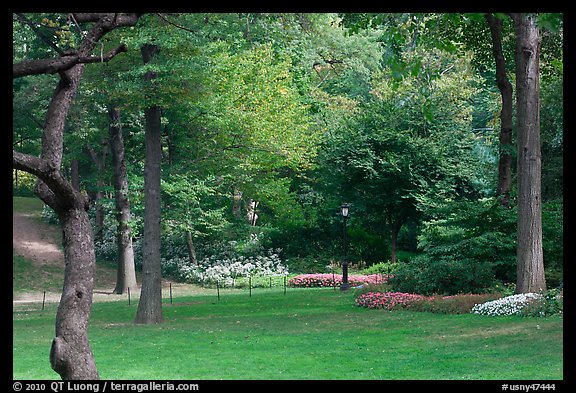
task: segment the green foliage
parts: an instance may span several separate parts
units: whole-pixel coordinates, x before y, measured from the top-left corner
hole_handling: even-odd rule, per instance
[[[542,297],[534,301],[530,302],[521,310],[521,314],[525,316],[536,317],[542,317],[554,315],[563,315],[563,290],[556,288],[545,291],[542,295]]]
[[[185,175],[172,174],[168,179],[161,179],[161,189],[164,194],[162,201],[165,208],[163,216],[163,224],[172,231],[181,232],[190,232],[193,237],[203,237],[222,230],[227,226],[225,207],[220,207],[214,204],[218,197],[223,198],[216,186],[214,179],[201,180]]]
[[[402,263],[398,259],[398,261],[393,263],[389,261],[376,263],[364,269],[362,269],[361,273],[366,275],[371,274],[383,274],[394,275],[397,270]]]
[[[542,220],[544,263],[546,274],[546,279],[548,287],[556,287],[562,283],[562,275],[564,262],[563,253],[563,244],[564,238],[563,231],[564,215],[563,202],[561,198],[560,200],[547,201],[542,204]]]
[[[476,201],[453,202],[435,210],[433,217],[424,222],[422,232],[419,238],[419,248],[424,252],[410,261],[401,265],[391,283],[396,290],[426,294],[439,293],[451,294],[462,293],[479,293],[487,291],[493,284],[494,280],[498,279],[506,282],[513,281],[515,276],[515,216],[512,210],[503,209],[495,198],[486,198]]]
[[[460,294],[449,296],[441,296],[437,295],[424,300],[417,301],[411,304],[410,309],[415,311],[419,311],[446,314],[466,314],[470,313],[474,305],[499,298],[500,294],[489,293],[484,294]]]
[[[472,293],[484,292],[493,282],[494,276],[489,263],[479,263],[473,259],[455,258],[451,256],[439,256],[435,259],[429,258],[424,254],[400,266],[397,270],[395,275],[389,282],[394,290],[403,292],[418,293],[429,295],[437,293],[443,294]]]
[[[98,170],[87,150],[105,158],[108,127],[107,106],[120,107],[128,170],[133,233],[137,262],[141,257],[143,202],[144,121],[142,109],[154,103],[162,107],[162,218],[163,222],[162,253],[168,273],[171,261],[187,261],[185,231],[193,234],[199,258],[225,253],[248,256],[260,253],[259,247],[280,248],[292,271],[316,273],[342,256],[342,219],[337,210],[342,202],[353,203],[348,228],[350,262],[377,262],[389,259],[391,234],[398,229],[398,247],[418,252],[395,267],[407,289],[436,292],[483,291],[488,287],[514,280],[515,210],[505,211],[483,197],[494,195],[498,152],[497,132],[477,132],[483,128],[498,129],[499,96],[495,85],[489,28],[482,14],[433,14],[429,13],[355,14],[180,13],[143,15],[137,28],[114,30],[99,49],[106,53],[123,41],[130,49],[106,64],[88,64],[66,127],[64,164],[65,172],[73,159],[79,161],[82,191],[104,191],[105,239],[98,246],[100,258],[115,259],[115,226],[109,161]],[[543,232],[545,266],[549,287],[563,283],[563,65],[562,54],[563,28],[561,14],[538,14],[538,24],[543,28],[541,93]],[[13,143],[16,150],[38,156],[46,107],[54,90],[55,75],[41,75],[13,80]],[[57,47],[64,50],[75,46],[80,32],[64,14],[25,14]],[[15,16],[13,24],[13,61],[54,57],[54,49]],[[504,49],[512,71],[513,29],[507,15],[496,15],[504,20]],[[249,198],[259,202],[257,227],[246,226],[244,204]],[[139,48],[152,41],[160,49],[154,60],[144,66]],[[239,217],[232,215],[232,195],[239,190],[244,194]],[[148,70],[157,73],[152,88],[143,79]],[[24,187],[14,192],[27,192],[34,180],[28,177]],[[374,269],[393,269],[377,264]]]

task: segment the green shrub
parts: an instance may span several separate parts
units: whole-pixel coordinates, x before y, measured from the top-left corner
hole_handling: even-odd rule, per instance
[[[460,294],[448,296],[441,296],[437,295],[424,300],[417,301],[411,304],[410,309],[416,311],[420,311],[447,314],[466,314],[471,312],[472,307],[476,304],[500,298],[500,294],[494,293],[490,293],[488,294]]]
[[[389,282],[395,291],[423,294],[427,295],[438,294],[454,295],[460,293],[479,293],[486,292],[495,279],[490,264],[470,259],[457,259],[450,255],[432,259],[425,255],[420,255],[409,262],[400,264]]]
[[[380,262],[363,269],[361,272],[363,274],[394,274],[401,263],[398,261],[394,263],[388,261],[386,262]]]
[[[321,272],[326,270],[326,266],[330,265],[331,261],[320,256],[316,256],[308,255],[310,256],[298,257],[294,257],[288,258],[285,262],[291,272],[304,273],[312,273]]]
[[[533,317],[541,317],[559,314],[563,314],[563,290],[557,289],[552,289],[541,293],[542,297],[527,304],[521,311],[521,315]]]

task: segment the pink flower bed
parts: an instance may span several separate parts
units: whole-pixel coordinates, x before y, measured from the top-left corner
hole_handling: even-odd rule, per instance
[[[416,294],[397,292],[368,292],[362,294],[355,299],[355,303],[357,306],[375,309],[380,309],[384,308],[390,310],[407,307],[414,301],[425,300],[430,299],[427,297],[422,295]]]
[[[293,277],[288,281],[288,285],[294,287],[331,287],[335,285],[338,286],[342,283],[342,274],[335,274],[327,273],[325,274],[303,274]],[[386,283],[390,275],[372,274],[370,275],[348,275],[348,281],[351,286],[356,286],[364,284],[375,285]]]

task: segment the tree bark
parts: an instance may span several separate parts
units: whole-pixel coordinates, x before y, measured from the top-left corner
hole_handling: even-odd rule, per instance
[[[394,264],[397,260],[397,241],[399,232],[402,225],[399,223],[393,223],[391,227],[391,252],[390,261]]]
[[[63,131],[66,117],[83,73],[84,65],[78,65],[65,72],[66,76],[61,79],[49,104],[43,136],[42,151],[40,159],[13,151],[13,163],[15,168],[24,170],[38,177],[34,193],[57,213],[62,227],[65,266],[63,290],[56,317],[56,336],[53,341],[50,353],[50,362],[53,369],[64,379],[98,379],[98,373],[88,341],[88,322],[91,309],[95,267],[95,259],[92,230],[87,212],[90,200],[74,189],[71,183],[66,180],[60,170],[63,148]]]
[[[148,324],[161,323],[163,319],[162,310],[161,275],[160,244],[160,175],[161,153],[161,124],[160,120],[161,112],[159,105],[152,105],[145,110],[145,136],[146,154],[144,172],[144,200],[145,204],[142,279],[141,293],[135,320],[136,323]],[[147,44],[141,48],[143,59],[145,64],[151,61],[158,51],[158,46]],[[148,72],[145,79],[150,82],[157,76],[152,72]]]
[[[189,231],[186,232],[187,241],[187,245],[190,263],[193,265],[197,265],[198,264],[197,259],[192,233]]]
[[[485,17],[490,27],[492,39],[492,46],[496,69],[496,80],[501,96],[502,106],[500,115],[501,127],[499,135],[499,151],[498,182],[496,194],[499,198],[500,202],[503,207],[509,208],[510,193],[512,182],[511,170],[513,145],[512,141],[513,111],[513,89],[511,84],[506,75],[506,63],[502,47],[502,25],[503,21],[490,14],[486,14]]]
[[[518,199],[517,278],[516,293],[540,292],[546,290],[544,272],[542,243],[541,168],[540,133],[539,102],[539,67],[540,35],[533,16],[525,14],[510,14],[515,24],[516,44],[515,54],[516,62],[516,95],[517,101]]]
[[[63,231],[63,240],[65,259],[65,265],[64,286],[56,317],[56,336],[53,340],[50,355],[50,362],[52,367],[64,380],[87,379],[98,379],[99,375],[88,339],[88,325],[92,302],[95,268],[95,258],[92,235],[92,231],[87,212],[84,207],[80,206],[69,210],[59,216]]]
[[[104,189],[105,187],[104,176],[106,169],[106,163],[109,149],[108,142],[108,138],[102,138],[100,143],[102,147],[102,151],[100,159],[92,146],[87,145],[85,149],[88,153],[97,170],[97,174],[96,187],[89,192],[95,211],[94,238],[96,242],[102,242],[104,233],[104,228],[105,212],[102,204],[102,200],[104,197]]]
[[[63,290],[56,317],[55,333],[50,352],[50,362],[53,369],[64,379],[98,379],[99,377],[88,338],[88,328],[92,302],[95,267],[95,258],[92,228],[88,217],[89,199],[78,192],[64,176],[61,170],[64,144],[63,137],[65,122],[82,76],[85,62],[91,62],[91,54],[100,39],[108,32],[119,26],[135,25],[138,20],[139,14],[101,14],[88,21],[96,23],[85,34],[78,48],[74,53],[53,60],[57,63],[66,63],[66,67],[56,68],[42,68],[45,64],[53,62],[31,61],[23,62],[13,65],[13,78],[42,73],[59,72],[60,78],[47,109],[43,130],[41,155],[38,157],[13,151],[13,167],[37,176],[35,191],[36,195],[55,211],[59,218],[62,228],[65,265]],[[75,14],[82,20],[93,14]],[[76,57],[78,61],[68,62],[69,55]],[[111,59],[118,51],[107,59]]]
[[[258,218],[259,217],[257,213],[256,214],[256,209],[259,203],[260,202],[257,202],[252,199],[250,199],[250,200],[247,207],[246,218],[249,223],[251,226],[255,226]]]
[[[129,224],[131,216],[130,204],[128,194],[128,182],[123,139],[122,130],[120,123],[120,111],[116,108],[111,106],[108,111],[110,120],[109,130],[113,167],[113,181],[115,192],[116,218],[117,220],[117,253],[118,262],[117,271],[117,280],[114,293],[119,294],[123,294],[128,288],[137,289],[137,284],[135,270],[134,255],[131,230]]]

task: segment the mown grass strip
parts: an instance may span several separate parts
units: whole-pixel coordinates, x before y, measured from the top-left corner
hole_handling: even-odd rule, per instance
[[[219,301],[211,293],[175,298],[172,305],[164,304],[164,324],[149,326],[133,325],[136,309],[123,302],[95,303],[91,319],[90,338],[101,377],[111,379],[420,379],[562,379],[562,318],[490,317],[470,314],[446,315],[419,312],[372,310],[353,306],[353,292],[341,293],[326,289],[289,289],[285,296],[280,288],[254,290],[250,298],[247,290],[228,291]],[[54,379],[58,376],[49,368],[48,353],[53,333],[54,310],[14,312],[14,379]]]

